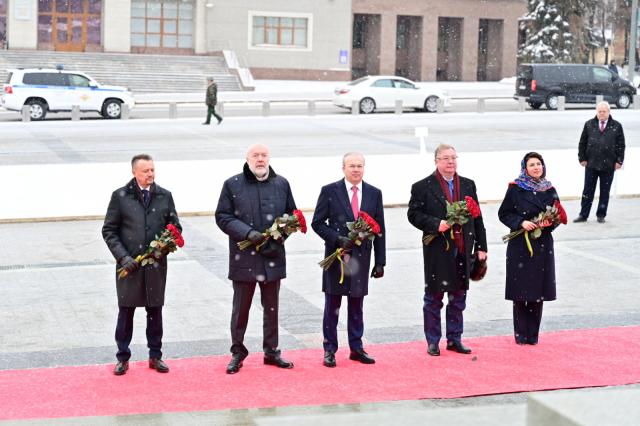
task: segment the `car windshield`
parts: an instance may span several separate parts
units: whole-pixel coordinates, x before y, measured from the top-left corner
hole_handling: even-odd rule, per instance
[[[10,84],[12,75],[12,72],[9,72],[7,78],[5,82],[6,84]]]
[[[352,86],[360,83],[367,80],[370,77],[366,76],[365,76],[350,82],[348,85]]]

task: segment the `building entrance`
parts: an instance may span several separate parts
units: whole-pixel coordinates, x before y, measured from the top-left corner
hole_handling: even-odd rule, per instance
[[[101,22],[102,0],[38,0],[38,48],[44,50],[69,51],[101,51]]]

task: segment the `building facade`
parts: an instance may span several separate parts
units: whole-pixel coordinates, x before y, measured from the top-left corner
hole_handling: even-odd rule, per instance
[[[424,81],[441,80],[458,81],[495,80],[515,74],[518,30],[518,20],[526,10],[526,0],[404,0],[400,3],[384,0],[296,0],[153,0],[0,0],[0,48],[64,51],[121,52],[147,54],[208,55],[227,49],[235,52],[242,66],[250,68],[255,78],[316,79],[345,80],[367,74],[393,74]]]

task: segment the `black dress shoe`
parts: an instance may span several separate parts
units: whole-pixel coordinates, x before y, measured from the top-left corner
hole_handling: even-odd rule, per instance
[[[205,125],[209,125],[211,123],[207,122],[204,122],[201,124]]]
[[[361,350],[352,350],[348,359],[358,361],[364,364],[373,364],[375,363],[375,359],[374,359],[367,354],[363,349],[359,349]]]
[[[220,125],[223,120],[221,117],[218,121],[218,125]]]
[[[124,375],[127,371],[129,367],[129,365],[128,361],[118,361],[113,371],[113,374],[117,376]]]
[[[226,371],[227,374],[234,374],[238,372],[239,370],[243,365],[243,360],[244,358],[240,355],[236,354],[232,356],[232,359],[227,366]]]
[[[335,353],[330,351],[325,351],[324,356],[323,365],[327,367],[332,368],[336,367]]]
[[[161,359],[155,358],[150,358],[149,361],[149,368],[154,369],[158,372],[161,373],[168,373],[169,371],[169,367]]]
[[[465,346],[460,342],[459,341],[456,341],[452,342],[448,342],[447,345],[446,349],[452,351],[463,354],[469,354],[473,351],[471,349]]]
[[[603,217],[598,217],[597,220],[598,223],[605,223],[605,218]]]
[[[587,220],[587,218],[580,216],[579,216],[573,220],[573,223],[579,223],[586,222]]]
[[[428,344],[428,354],[431,356],[440,356],[440,352],[439,348],[437,344]]]
[[[284,359],[278,354],[279,355],[265,355],[263,360],[264,364],[268,365],[272,365],[276,366],[280,368],[290,369],[294,367],[293,363]]]

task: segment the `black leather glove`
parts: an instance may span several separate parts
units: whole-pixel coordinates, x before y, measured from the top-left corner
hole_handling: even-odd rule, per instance
[[[338,236],[337,239],[337,245],[341,248],[346,250],[350,250],[354,247],[354,242],[350,239],[347,237],[342,236]]]
[[[138,269],[140,265],[130,256],[124,256],[120,261],[120,263],[122,267],[128,274],[132,273]]]
[[[259,248],[258,252],[262,255],[267,258],[274,258],[278,256],[280,249],[280,247],[283,245],[272,239],[269,239],[266,243]]]
[[[374,266],[371,273],[371,277],[374,278],[380,278],[384,276],[384,266],[380,265],[374,265]]]
[[[246,238],[254,244],[257,245],[261,243],[265,240],[265,236],[263,234],[256,230],[252,230],[247,234]]]

